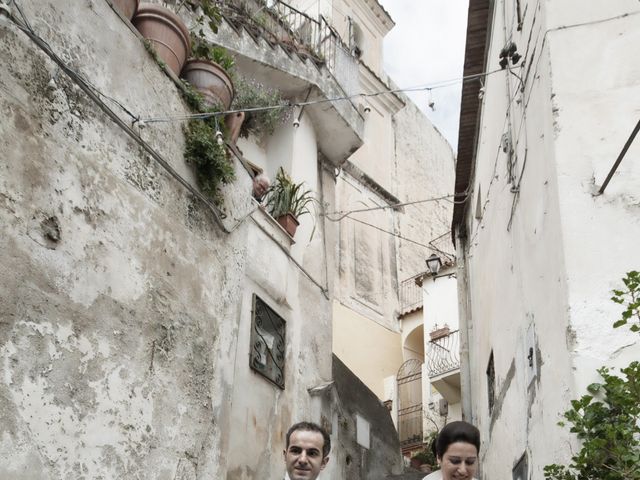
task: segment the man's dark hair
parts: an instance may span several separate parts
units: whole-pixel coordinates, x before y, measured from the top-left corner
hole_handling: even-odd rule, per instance
[[[328,456],[331,449],[331,442],[329,434],[320,426],[312,422],[300,422],[295,424],[290,427],[286,434],[286,449],[288,450],[290,442],[290,438],[291,434],[295,431],[308,431],[317,432],[321,434],[323,438],[323,443],[322,454],[323,458]]]
[[[480,449],[480,432],[475,426],[463,421],[456,421],[448,424],[440,431],[435,442],[435,453],[438,458],[442,458],[450,445],[457,442],[463,442],[471,444],[475,446],[478,453]]]

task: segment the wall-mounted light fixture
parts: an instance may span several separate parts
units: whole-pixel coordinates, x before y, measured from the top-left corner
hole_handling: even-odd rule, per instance
[[[503,69],[507,68],[509,64],[510,59],[512,64],[514,67],[519,62],[522,57],[517,51],[517,45],[513,42],[508,42],[502,49],[499,55],[500,60],[499,63],[500,67]]]
[[[432,254],[427,260],[426,258],[426,264],[428,269],[432,276],[438,275],[437,274],[442,266],[442,262],[440,258],[436,254]]]

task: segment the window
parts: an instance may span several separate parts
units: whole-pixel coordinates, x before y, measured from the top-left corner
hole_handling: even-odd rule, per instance
[[[487,377],[488,399],[489,414],[492,414],[495,401],[495,375],[494,358],[493,351],[491,351],[487,368],[486,373]]]
[[[285,344],[286,322],[255,293],[253,297],[250,343],[251,347],[250,354],[250,368],[280,388],[285,389],[284,371],[285,363]]]
[[[370,449],[370,423],[364,418],[358,414],[356,414],[356,440],[358,444],[366,449]]]

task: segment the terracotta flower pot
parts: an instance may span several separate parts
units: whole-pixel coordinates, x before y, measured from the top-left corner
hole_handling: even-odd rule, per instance
[[[178,76],[190,52],[190,45],[189,32],[183,21],[175,14],[166,8],[155,4],[143,3],[138,6],[137,12],[133,19],[133,23],[143,37],[149,40],[159,56],[175,74]]]
[[[285,230],[289,235],[293,238],[299,224],[295,216],[290,213],[286,213],[288,214],[278,217],[276,220]]]
[[[113,5],[118,9],[123,16],[130,20],[134,17],[139,5],[139,0],[112,0]]]
[[[245,117],[245,112],[238,112],[225,115],[225,125],[227,128],[229,139],[232,143],[236,143],[239,137],[242,125],[244,121]]]
[[[221,66],[214,62],[202,59],[190,59],[183,68],[182,72],[182,76],[202,94],[206,105],[209,106],[220,105],[224,110],[228,110],[234,97],[234,88],[229,76]]]

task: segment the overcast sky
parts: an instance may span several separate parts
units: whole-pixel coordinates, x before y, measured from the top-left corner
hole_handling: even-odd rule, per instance
[[[468,0],[379,0],[397,24],[385,38],[384,53],[385,70],[399,87],[408,87],[428,85],[442,81],[461,77],[463,66]],[[435,104],[433,112],[429,107],[429,94],[425,92],[406,92],[447,139],[453,148],[457,151],[458,119],[459,115],[461,82],[451,86],[432,90],[431,96]]]

